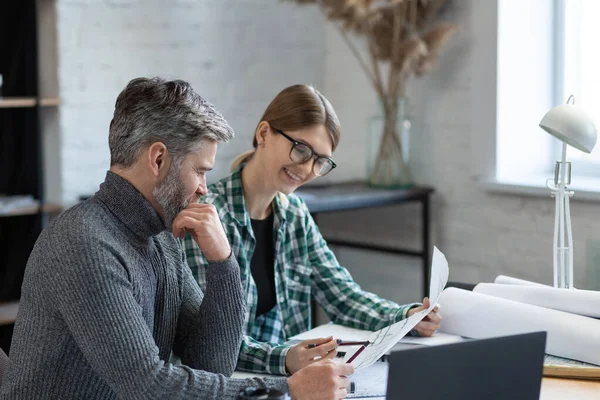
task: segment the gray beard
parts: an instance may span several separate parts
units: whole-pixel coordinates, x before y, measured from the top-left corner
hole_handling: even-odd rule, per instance
[[[185,199],[185,188],[180,178],[180,169],[171,164],[167,176],[160,182],[156,186],[152,192],[156,200],[163,210],[164,216],[164,220],[163,221],[167,229],[171,229],[172,224],[177,215],[191,203],[192,198]]]

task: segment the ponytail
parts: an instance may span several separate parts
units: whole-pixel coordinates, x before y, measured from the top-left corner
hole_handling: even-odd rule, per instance
[[[236,157],[232,163],[231,168],[231,172],[233,172],[243,164],[249,161],[253,156],[255,152],[255,149],[252,149],[245,152]]]

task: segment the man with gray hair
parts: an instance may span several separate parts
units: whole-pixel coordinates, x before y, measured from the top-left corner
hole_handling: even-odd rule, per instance
[[[206,173],[212,169],[218,145],[233,138],[233,131],[218,111],[183,81],[168,81],[158,78],[138,78],[131,81],[117,98],[109,136],[111,167],[97,193],[89,199],[72,207],[54,219],[39,237],[26,267],[19,313],[15,326],[10,355],[11,361],[0,391],[0,399],[163,399],[232,399],[245,386],[270,387],[290,392],[294,399],[328,399],[348,384],[346,376],[353,372],[352,367],[325,360],[305,368],[289,378],[235,380],[227,377],[234,371],[241,342],[245,305],[238,266],[214,207],[197,202],[206,192]],[[202,292],[192,276],[177,238],[190,233],[210,263],[207,275],[207,290]],[[181,358],[182,366],[169,363],[171,353]]]

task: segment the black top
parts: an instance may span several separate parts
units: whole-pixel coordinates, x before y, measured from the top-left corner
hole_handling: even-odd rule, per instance
[[[274,250],[273,227],[274,219],[273,212],[264,220],[251,220],[252,227],[256,241],[256,245],[251,262],[251,271],[257,287],[258,296],[256,317],[260,316],[270,311],[276,304],[276,300],[274,276]]]

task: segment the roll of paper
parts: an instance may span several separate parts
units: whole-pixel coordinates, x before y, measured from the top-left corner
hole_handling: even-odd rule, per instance
[[[481,283],[476,285],[473,291],[497,297],[553,309],[595,318],[600,318],[600,292],[596,291],[559,288],[517,285],[489,283]]]
[[[547,331],[546,353],[553,355],[577,360],[593,364],[600,365],[600,320],[500,298],[484,294],[450,287],[444,290],[438,302],[443,307],[444,313],[440,331],[470,338],[478,339],[541,331]]]
[[[516,278],[503,275],[498,275],[493,283],[504,284],[519,285],[530,286],[549,287],[553,287],[551,286],[545,285],[543,284]]]

